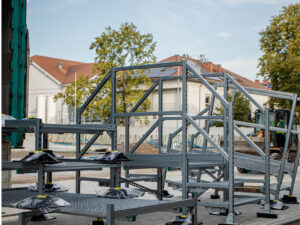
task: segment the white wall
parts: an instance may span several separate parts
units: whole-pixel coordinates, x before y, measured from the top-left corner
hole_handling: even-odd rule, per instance
[[[59,82],[58,82],[51,77],[44,71],[35,64],[31,63],[29,67],[29,85],[28,90],[29,88],[28,103],[28,116],[33,116],[38,118],[42,118],[43,122],[50,123],[63,123],[61,112],[62,107],[62,103],[59,99],[57,102],[54,102],[53,97],[58,93],[62,91],[62,87]]]

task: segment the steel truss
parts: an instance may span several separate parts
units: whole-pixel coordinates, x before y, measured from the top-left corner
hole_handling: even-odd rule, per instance
[[[298,131],[292,129],[292,124],[296,103],[300,101],[296,94],[243,87],[228,73],[199,74],[183,61],[148,65],[121,67],[111,69],[89,98],[77,112],[77,124],[81,123],[81,115],[87,106],[106,83],[111,81],[111,115],[110,119],[112,126],[116,124],[117,118],[122,117],[125,121],[125,141],[124,145],[126,156],[134,161],[123,163],[126,168],[126,179],[130,178],[129,169],[142,168],[157,168],[157,177],[158,191],[162,191],[167,168],[181,168],[182,177],[181,181],[175,184],[182,189],[182,198],[187,199],[190,191],[199,194],[211,188],[224,190],[223,202],[211,204],[203,202],[197,204],[216,209],[226,209],[228,214],[226,224],[234,224],[234,206],[256,203],[265,200],[264,214],[272,214],[269,203],[271,192],[270,175],[278,175],[278,181],[276,188],[275,199],[279,199],[279,194],[282,189],[282,182],[285,171],[291,175],[292,181],[288,190],[292,195],[294,187],[296,174],[299,161],[299,150],[294,163],[285,162],[289,140],[291,133],[300,134]],[[173,76],[157,78],[150,88],[146,91],[144,95],[128,113],[116,113],[116,95],[117,91],[116,84],[116,73],[120,71],[135,70],[143,70],[161,67],[176,67],[181,67],[182,76]],[[270,160],[269,147],[269,134],[265,139],[265,152],[256,145],[252,140],[242,133],[238,125],[261,128],[268,134],[272,131],[281,131],[286,133],[286,140],[281,162]],[[240,185],[242,181],[234,181],[234,166],[255,168],[260,165],[260,171],[264,173],[264,191],[262,196],[240,196],[234,194],[234,185]],[[270,126],[269,121],[269,109],[260,105],[250,94],[282,98],[292,100],[292,106],[289,123],[287,129],[283,129]],[[234,96],[239,91],[264,114],[265,121],[264,125],[241,122],[233,120],[233,108]],[[189,115],[187,111],[187,80],[198,80],[212,93],[211,104],[196,115]],[[175,111],[163,111],[163,82],[168,80],[180,80],[182,93],[182,109]],[[132,148],[129,147],[129,139],[130,131],[129,122],[131,117],[157,115],[158,119]],[[149,136],[158,127],[158,154],[152,155],[133,154],[136,150]],[[250,144],[259,156],[251,156],[244,154],[234,153],[234,132],[236,132]],[[174,132],[169,134],[169,139],[167,145],[167,153],[163,153],[163,123],[167,120],[182,120],[182,126]],[[158,89],[158,112],[136,112],[139,107],[152,92]],[[222,121],[224,125],[224,142],[222,147],[210,137],[210,127],[213,121]],[[172,148],[173,138],[180,133],[182,134],[182,143],[181,154],[172,154],[176,152]],[[196,153],[192,148],[195,138],[200,135],[204,137],[202,153]],[[224,108],[224,114],[217,116],[212,115],[216,99],[220,101]],[[109,131],[112,150],[117,148],[117,130]],[[187,145],[187,128],[191,125],[198,131],[192,137],[190,146]],[[192,169],[197,169],[199,172],[196,180],[191,179],[188,172]],[[200,177],[203,172],[213,177],[213,182],[207,182]],[[79,144],[80,134],[77,134],[77,152],[79,159],[82,155]],[[215,167],[220,168],[217,177],[211,174],[208,170]],[[211,83],[205,79],[212,77],[218,77],[222,82]],[[202,119],[208,121],[203,129],[195,122]],[[230,103],[228,99],[228,93],[233,89],[233,99]],[[208,144],[214,147],[218,153],[207,150]],[[223,96],[216,91],[218,87],[223,87]],[[78,171],[77,181],[81,177]]]

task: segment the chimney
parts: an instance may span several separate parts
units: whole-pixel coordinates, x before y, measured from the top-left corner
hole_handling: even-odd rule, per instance
[[[216,71],[217,73],[221,73],[222,72],[222,68],[220,64],[217,64],[216,67]]]
[[[213,63],[211,62],[205,62],[203,65],[203,67],[211,73],[213,72]]]
[[[62,64],[64,63],[60,62],[59,61],[58,68],[61,69],[63,68]]]

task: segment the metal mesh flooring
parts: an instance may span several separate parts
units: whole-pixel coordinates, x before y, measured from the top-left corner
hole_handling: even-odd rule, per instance
[[[137,199],[108,199],[100,198],[93,194],[79,194],[59,192],[49,194],[63,199],[67,201],[72,204],[70,206],[64,207],[58,209],[59,212],[67,213],[71,213],[80,215],[101,216],[106,216],[106,204],[114,204],[115,209],[113,210],[118,211],[137,208],[139,207],[152,206],[167,203],[166,201],[147,200]],[[17,189],[10,189],[2,191],[2,205],[4,206],[13,207],[13,204],[25,198],[35,196],[37,195],[37,193],[28,191],[27,188],[19,188]]]

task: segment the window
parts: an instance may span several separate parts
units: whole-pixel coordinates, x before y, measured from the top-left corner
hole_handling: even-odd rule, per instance
[[[205,98],[205,105],[206,107],[210,105],[210,100],[211,96],[210,95],[206,95]]]

